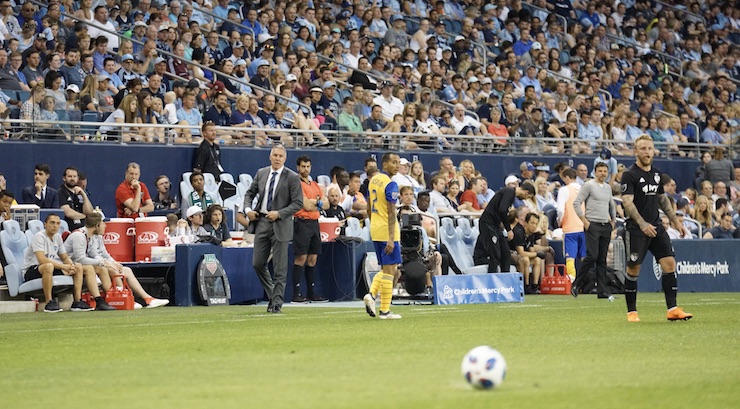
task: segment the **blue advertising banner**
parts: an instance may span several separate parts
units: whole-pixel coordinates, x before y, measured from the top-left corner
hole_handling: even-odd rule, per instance
[[[495,274],[457,275],[434,276],[434,288],[435,304],[440,305],[511,302],[524,302],[523,279],[521,273],[499,273]]]
[[[677,266],[677,273],[679,292],[735,292],[740,291],[740,240],[726,239],[715,239],[711,240],[672,240]],[[662,291],[660,279],[662,273],[659,265],[649,252],[643,263],[638,281],[638,291]]]

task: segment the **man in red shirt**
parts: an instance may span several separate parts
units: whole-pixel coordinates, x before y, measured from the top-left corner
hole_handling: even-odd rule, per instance
[[[314,286],[314,271],[318,256],[321,251],[320,227],[318,221],[320,215],[319,208],[327,209],[330,204],[317,182],[310,180],[311,164],[311,158],[305,154],[297,158],[297,170],[300,177],[303,196],[303,207],[294,216],[294,233],[293,237],[294,261],[292,276],[293,280],[293,294],[292,303],[324,302],[329,301],[315,293]],[[307,298],[300,294],[301,275],[305,269]]]
[[[140,167],[136,162],[131,162],[128,166],[125,175],[125,180],[120,184],[116,190],[115,196],[117,212],[117,217],[124,218],[131,218],[144,217],[149,212],[154,211],[154,205],[147,188],[144,183],[139,181],[140,175]]]
[[[479,204],[477,199],[477,195],[483,193],[483,187],[484,185],[482,179],[478,177],[471,179],[469,185],[469,189],[463,192],[460,198],[460,203],[459,210],[462,210],[464,207],[464,211],[479,212],[482,210]]]

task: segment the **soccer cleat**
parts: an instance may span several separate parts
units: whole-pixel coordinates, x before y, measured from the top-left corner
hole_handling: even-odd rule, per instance
[[[375,300],[370,293],[367,293],[363,298],[364,304],[365,302],[366,310],[367,314],[371,317],[376,317],[376,307]]]
[[[161,299],[153,298],[151,300],[147,300],[148,302],[146,308],[155,308],[169,304],[169,300],[165,299]]]
[[[396,314],[389,311],[383,312],[381,311],[379,315],[379,319],[400,319],[403,317],[400,315]]]
[[[49,300],[45,306],[43,311],[49,313],[54,313],[61,312],[62,310],[56,300]]]
[[[692,314],[684,312],[681,308],[677,307],[675,307],[667,311],[666,318],[670,321],[684,320],[688,320],[692,318],[693,316]]]
[[[631,311],[627,313],[627,321],[630,322],[640,322],[640,319],[636,311]]]
[[[297,295],[294,295],[291,301],[293,303],[307,303],[310,301],[306,298],[299,294],[295,294]]]
[[[92,311],[93,309],[92,307],[88,305],[85,301],[81,300],[77,300],[79,301],[74,301],[71,306],[71,311],[79,312],[84,311]]]

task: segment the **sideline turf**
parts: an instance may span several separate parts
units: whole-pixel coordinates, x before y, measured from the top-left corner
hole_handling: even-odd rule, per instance
[[[627,324],[623,296],[612,304],[591,296],[527,296],[526,303],[458,306],[396,306],[392,309],[405,317],[395,322],[368,318],[363,309],[286,307],[282,316],[265,315],[263,306],[165,308],[125,312],[11,314],[0,316],[0,405],[4,408],[283,408],[677,408],[735,408],[740,398],[740,360],[738,356],[740,293],[679,294],[679,304],[696,317],[688,322],[667,322],[662,294],[639,294],[640,324]],[[502,351],[510,367],[503,387],[494,391],[472,391],[460,376],[460,361],[469,348],[486,343]]]

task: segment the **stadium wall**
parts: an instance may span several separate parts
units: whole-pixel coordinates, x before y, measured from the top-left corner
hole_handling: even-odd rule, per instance
[[[191,170],[196,146],[171,146],[136,144],[120,145],[93,143],[78,144],[2,141],[0,145],[0,172],[6,176],[8,189],[20,198],[21,189],[32,184],[34,164],[47,163],[51,166],[52,174],[49,185],[55,188],[61,185],[61,173],[66,166],[75,166],[87,175],[91,202],[113,218],[115,214],[114,192],[123,179],[126,166],[130,161],[141,164],[142,179],[153,194],[153,180],[160,174],[166,174],[172,182],[174,191],[179,191],[180,174]],[[479,171],[489,179],[489,185],[493,190],[501,187],[506,176],[511,173],[518,173],[520,162],[538,160],[551,166],[563,160],[571,161],[573,166],[583,163],[592,169],[594,156],[561,157],[555,156],[537,157],[513,155],[475,155],[460,153],[441,154],[418,152],[405,152],[400,155],[410,160],[417,158],[423,162],[426,171],[436,171],[440,157],[450,156],[456,164],[465,159],[471,159]],[[297,156],[306,154],[312,157],[313,167],[312,175],[328,174],[333,166],[340,165],[351,171],[362,169],[365,158],[373,153],[379,161],[383,151],[366,151],[302,150],[290,149],[286,165],[294,169]],[[222,147],[222,163],[225,169],[236,177],[241,173],[255,174],[257,170],[269,163],[267,149]],[[659,168],[673,177],[681,190],[692,185],[698,161],[687,159],[659,160],[655,161]],[[630,158],[621,162],[629,166],[634,161]]]

